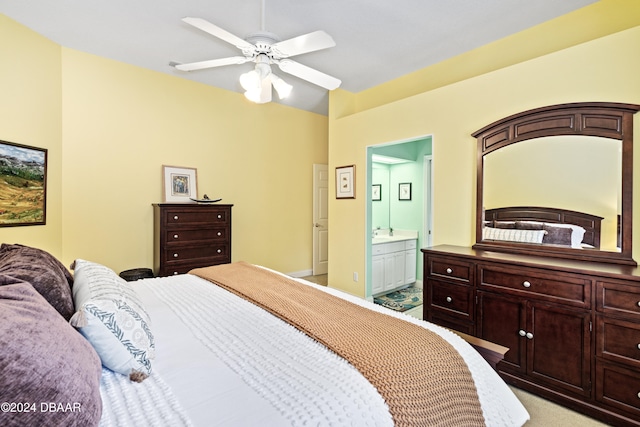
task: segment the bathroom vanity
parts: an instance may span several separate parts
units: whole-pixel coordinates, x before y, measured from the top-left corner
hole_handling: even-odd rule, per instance
[[[390,233],[389,230],[376,230],[372,239],[372,294],[377,295],[390,292],[394,290],[416,282],[417,270],[417,231],[396,230]]]

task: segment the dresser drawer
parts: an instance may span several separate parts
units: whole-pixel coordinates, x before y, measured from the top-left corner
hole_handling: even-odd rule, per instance
[[[631,318],[636,321],[640,321],[640,287],[613,282],[600,281],[596,283],[596,310],[605,314],[619,315]]]
[[[467,284],[471,283],[473,276],[473,263],[454,258],[432,256],[427,259],[427,273],[429,277],[444,279],[446,278],[449,281],[454,281],[463,284]]]
[[[185,260],[210,259],[225,259],[229,256],[228,249],[228,245],[223,242],[219,244],[214,243],[203,246],[191,246],[171,248],[165,248],[165,259],[167,263],[174,262],[179,262]]]
[[[226,242],[229,238],[229,229],[225,227],[218,227],[214,228],[207,228],[172,230],[164,230],[167,247],[178,244],[192,243],[200,241],[215,242]]]
[[[596,323],[596,328],[597,356],[610,360],[633,365],[640,367],[640,325],[632,322],[616,319],[607,318],[602,316],[597,316]]]
[[[472,291],[468,286],[445,283],[434,280],[429,280],[428,285],[429,299],[430,305],[433,310],[437,310],[460,316],[467,318],[471,318],[473,309],[472,298]]]
[[[640,372],[617,365],[604,362],[596,362],[596,399],[603,403],[627,412],[636,420],[640,420]]]
[[[202,225],[206,226],[217,225],[227,225],[230,221],[230,210],[225,208],[216,208],[200,207],[196,209],[190,209],[170,208],[163,211],[162,220],[167,228],[178,228],[184,226],[189,226]]]
[[[561,274],[553,272],[545,273],[537,270],[522,268],[509,268],[487,265],[479,265],[479,287],[488,290],[515,293],[526,293],[528,297],[536,297],[540,299],[589,308],[591,300],[591,281],[583,277]]]

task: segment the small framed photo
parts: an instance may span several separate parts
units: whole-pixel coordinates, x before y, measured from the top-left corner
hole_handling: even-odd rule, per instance
[[[163,180],[164,202],[172,202],[191,203],[197,201],[197,170],[193,168],[169,166],[163,165]]]
[[[336,199],[355,199],[355,165],[336,167]]]
[[[48,153],[47,149],[38,148],[6,141],[0,141],[0,227],[39,225],[46,225],[46,205],[47,157]]]
[[[411,187],[412,183],[400,183],[399,186],[399,200],[411,200],[411,191],[412,193]]]
[[[372,201],[381,201],[381,184],[373,184],[372,187]]]

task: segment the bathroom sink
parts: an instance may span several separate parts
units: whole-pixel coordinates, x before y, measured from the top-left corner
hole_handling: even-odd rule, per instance
[[[386,243],[396,241],[403,240],[405,240],[401,238],[397,238],[393,236],[383,235],[385,236],[376,236],[372,237],[372,244]]]
[[[394,242],[410,240],[414,240],[417,239],[417,232],[395,232],[394,230],[394,235],[385,234],[374,236],[372,238],[372,243],[373,245],[377,244]]]

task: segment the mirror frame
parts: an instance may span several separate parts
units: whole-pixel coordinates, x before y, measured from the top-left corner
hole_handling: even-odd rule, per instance
[[[472,248],[478,249],[570,259],[632,265],[637,265],[632,256],[632,196],[633,174],[633,115],[640,110],[640,105],[619,103],[588,102],[560,104],[530,110],[506,117],[480,129],[472,134],[477,140],[476,244]],[[616,139],[622,141],[622,197],[621,252],[581,250],[573,248],[547,247],[540,245],[512,242],[492,241],[484,241],[482,230],[484,222],[483,195],[484,157],[499,149],[526,140],[557,135],[586,135]]]

